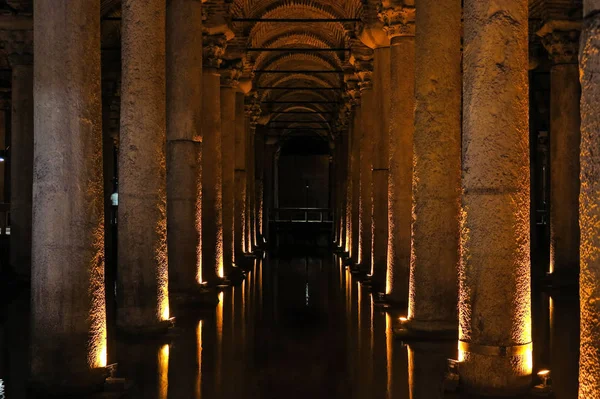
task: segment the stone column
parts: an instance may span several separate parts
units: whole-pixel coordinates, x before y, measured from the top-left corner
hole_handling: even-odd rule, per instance
[[[202,128],[203,136],[203,153],[201,165],[202,173],[202,204],[201,208],[202,260],[202,280],[210,285],[217,285],[224,276],[223,263],[222,184],[222,140],[220,94],[220,75],[219,70],[225,50],[226,42],[225,35],[204,36],[203,77],[203,102],[202,106],[203,114]]]
[[[530,286],[530,188],[529,165],[528,88],[528,0],[509,0],[494,3],[493,11],[489,3],[478,0],[465,0],[464,5],[464,88],[461,244],[461,262],[459,272],[459,352],[461,385],[468,392],[492,395],[511,395],[528,389],[531,382],[532,362]]]
[[[358,265],[359,261],[359,212],[360,208],[359,204],[360,198],[360,147],[362,132],[362,110],[360,97],[357,97],[354,112],[352,132],[352,143],[351,170],[351,194],[350,219],[351,225],[349,231],[351,232],[350,243],[351,244],[350,253],[351,259],[354,265]]]
[[[403,305],[407,304],[411,248],[412,188],[413,139],[414,125],[414,109],[415,105],[414,94],[415,48],[415,13],[414,2],[407,0],[405,5],[399,5],[389,0],[384,2],[380,16],[390,37],[390,59],[391,67],[390,78],[392,90],[390,94],[388,209],[388,264],[385,293],[389,301]]]
[[[347,203],[348,199],[347,195],[348,189],[348,174],[349,154],[348,150],[349,134],[349,127],[346,125],[340,134],[340,157],[338,163],[340,169],[339,178],[340,189],[339,190],[339,240],[338,244],[342,252],[347,252],[347,239],[348,235],[347,226]]]
[[[235,179],[236,137],[236,96],[237,88],[241,74],[241,60],[229,62],[227,68],[221,70],[221,115],[222,137],[222,193],[223,197],[222,204],[223,208],[222,212],[223,224],[223,274],[226,278],[230,276],[235,262],[234,251],[234,209],[235,205],[234,192]]]
[[[375,112],[376,108],[375,99],[372,82],[372,63],[368,61],[360,63],[358,74],[360,79],[359,83],[360,87],[362,103],[361,122],[360,151],[359,172],[360,178],[359,205],[358,246],[359,252],[358,259],[360,270],[365,273],[372,274],[371,256],[372,252],[372,179],[373,157],[374,132],[376,124],[376,119]]]
[[[31,279],[32,202],[34,141],[34,121],[33,110],[34,106],[33,91],[33,31],[12,31],[10,41],[7,45],[12,72],[12,91],[11,140],[10,144],[11,176],[10,218],[11,222],[10,247],[10,265],[20,279],[27,280]]]
[[[461,164],[461,85],[462,81],[461,60],[462,9],[460,0],[418,0],[416,16],[416,75],[415,79],[416,99],[413,166],[413,201],[412,256],[410,274],[408,325],[414,330],[457,332],[458,265],[459,261]]]
[[[390,94],[391,89],[390,74],[391,67],[390,62],[390,47],[381,47],[374,50],[374,93],[376,97],[374,103],[376,107],[374,114],[377,122],[375,131],[373,165],[373,196],[372,253],[372,276],[374,292],[384,292],[386,288],[388,236],[388,189],[389,167],[389,128]]]
[[[163,327],[169,317],[166,194],[166,124],[165,17],[166,11],[164,1],[152,0],[141,3],[135,0],[123,0],[121,121],[119,163],[119,193],[118,276],[117,289],[119,297],[117,323],[119,328],[131,331],[150,330]]]
[[[600,3],[596,0],[584,0],[584,17],[579,50],[580,80],[582,89],[581,106],[581,186],[579,216],[581,233],[580,294],[580,340],[579,381],[579,399],[599,397],[600,393],[600,327],[597,322],[600,318],[600,247],[600,199],[598,195],[600,188],[600,154],[597,149],[600,144]]]
[[[572,283],[576,285],[579,268],[579,193],[580,185],[579,178],[580,164],[579,160],[580,134],[580,108],[581,86],[579,82],[578,53],[580,22],[570,21],[549,21],[538,33],[550,56],[552,64],[551,70],[550,139],[551,184],[550,213],[550,272],[557,277],[552,282],[557,285]]]
[[[235,145],[235,171],[234,210],[235,208],[234,221],[235,259],[241,261],[244,256],[246,229],[246,120],[244,104],[245,95],[242,91],[236,94],[236,116]]]
[[[255,136],[255,183],[256,181],[255,190],[256,188],[255,197],[255,228],[256,230],[255,235],[256,239],[255,242],[258,247],[262,246],[263,242],[263,223],[264,201],[264,168],[265,146],[265,128],[261,127],[260,129],[257,129]]]
[[[198,254],[200,243],[200,229],[197,222],[199,216],[197,211],[201,184],[199,177],[202,125],[202,4],[194,0],[168,2],[166,17],[167,35],[167,212],[167,221],[170,291],[179,297],[197,292],[201,279],[200,260]]]
[[[31,380],[29,387],[48,393],[63,395],[101,388],[105,378],[103,368],[106,364],[106,330],[104,284],[103,195],[102,158],[100,28],[100,3],[94,0],[81,0],[75,4],[69,0],[36,0],[34,14],[42,17],[34,19],[35,60],[34,71],[34,157],[31,310]]]
[[[264,190],[263,197],[264,195],[263,214],[263,236],[268,244],[270,237],[269,215],[274,207],[274,179],[275,175],[274,170],[274,161],[277,150],[277,140],[273,138],[266,138],[265,141],[264,170]]]

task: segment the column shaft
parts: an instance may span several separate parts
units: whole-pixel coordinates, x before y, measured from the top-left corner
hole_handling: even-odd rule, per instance
[[[464,2],[465,37],[464,50],[463,164],[462,173],[461,265],[459,271],[459,332],[461,385],[468,391],[484,394],[512,394],[529,389],[532,370],[530,282],[530,200],[528,102],[528,2],[524,0],[508,0],[496,4],[492,13],[488,2],[468,0]]]
[[[101,388],[105,376],[92,370],[106,365],[106,330],[104,284],[104,257],[101,98],[100,45],[100,3],[94,0],[84,0],[74,3],[69,0],[37,0],[34,13],[43,17],[34,19],[35,52],[34,79],[34,156],[32,257],[31,328],[31,376],[35,385],[43,385],[44,392],[74,390],[86,387]]]
[[[202,125],[202,3],[193,0],[168,2],[166,17],[167,35],[167,210],[167,220],[169,267],[169,281],[170,291],[177,294],[190,293],[198,288],[201,277],[199,253],[200,239],[200,229],[197,223],[197,213],[201,183],[199,177]]]
[[[374,63],[374,102],[375,108],[373,113],[375,117],[373,163],[373,196],[372,253],[372,259],[373,287],[379,292],[384,292],[386,288],[388,235],[388,189],[389,167],[389,133],[390,99],[391,84],[390,79],[390,47],[375,48]]]
[[[580,295],[580,349],[579,372],[579,399],[600,398],[600,326],[598,322],[600,318],[600,249],[600,199],[598,195],[600,188],[600,154],[598,150],[600,143],[600,2],[596,0],[584,0],[584,21],[579,50],[580,80],[582,89],[581,106],[581,187],[579,215],[581,232]]]
[[[235,258],[240,260],[243,256],[245,246],[244,243],[246,231],[246,120],[244,104],[245,96],[241,91],[236,94],[235,139],[235,174],[234,207],[235,211],[234,222]]]
[[[255,196],[256,200],[255,212],[256,216],[256,245],[262,245],[264,216],[264,179],[265,145],[265,132],[263,127],[255,134],[255,170],[256,192]]]
[[[19,277],[29,281],[31,274],[32,202],[34,141],[33,110],[33,64],[13,64],[12,71],[12,113],[11,122],[12,126],[11,133],[11,180],[10,217],[11,223],[10,246],[10,264]]]
[[[351,259],[356,266],[359,262],[359,238],[360,192],[360,147],[362,132],[362,108],[360,105],[355,107],[352,135],[351,179],[351,205],[350,209],[351,213],[350,218],[351,225],[349,230],[351,233]]]
[[[412,253],[409,300],[409,312],[410,326],[417,329],[457,331],[457,301],[458,295],[457,272],[459,263],[461,158],[461,19],[462,9],[460,0],[421,0],[417,5],[416,22],[416,75],[415,79],[416,103],[414,140]]]
[[[216,284],[218,279],[224,277],[223,262],[222,187],[222,144],[221,121],[220,92],[220,75],[216,69],[205,67],[203,73],[203,119],[202,188],[202,270],[203,280],[210,284]]]
[[[119,295],[118,326],[127,329],[150,328],[169,318],[166,200],[166,95],[165,72],[165,1],[153,0],[142,3],[135,0],[124,0],[123,5],[121,122],[119,164],[119,252],[118,291]]]
[[[391,85],[394,89],[390,95],[391,102],[390,111],[388,204],[389,208],[388,245],[388,263],[386,293],[390,301],[406,304],[408,299],[409,272],[411,251],[412,187],[412,170],[414,119],[414,86],[415,52],[414,36],[398,36],[391,39],[390,55],[391,61]]]
[[[235,263],[234,250],[234,209],[235,205],[234,192],[235,179],[236,137],[236,88],[231,86],[221,86],[221,112],[222,134],[222,191],[223,199],[222,203],[223,209],[223,260],[224,276],[229,276]]]
[[[366,273],[372,274],[371,254],[372,250],[372,185],[373,149],[375,118],[374,112],[376,107],[375,98],[372,87],[361,90],[362,106],[363,110],[361,119],[362,123],[360,145],[360,168],[359,227],[359,262],[361,270]]]

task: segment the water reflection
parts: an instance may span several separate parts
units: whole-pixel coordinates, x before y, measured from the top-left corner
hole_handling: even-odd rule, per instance
[[[367,288],[338,260],[320,255],[288,258],[258,259],[242,284],[220,291],[218,306],[203,313],[177,314],[177,326],[168,336],[156,341],[118,340],[112,349],[119,365],[118,375],[135,383],[129,397],[134,399],[271,398],[435,399],[444,397],[442,384],[448,358],[456,358],[456,342],[404,343],[394,339],[392,327],[398,315],[389,314],[375,303]],[[579,331],[579,304],[576,296],[537,293],[532,297],[535,341],[534,354],[535,370],[551,369],[556,399],[577,398]],[[0,316],[0,379],[5,380],[7,399],[24,399],[26,390],[27,346],[28,297],[5,306]]]

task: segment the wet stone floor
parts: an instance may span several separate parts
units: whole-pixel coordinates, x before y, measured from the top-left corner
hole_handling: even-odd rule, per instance
[[[132,384],[125,397],[137,399],[226,399],[231,398],[342,399],[432,399],[458,396],[443,394],[443,382],[448,358],[457,358],[456,342],[436,342],[404,343],[393,338],[392,325],[400,314],[389,314],[375,305],[369,292],[331,255],[268,258],[255,261],[254,269],[241,285],[225,289],[219,295],[220,301],[216,309],[191,315],[177,315],[176,326],[165,340],[157,341],[118,341],[113,349],[118,365],[118,376],[126,378]],[[533,297],[534,370],[551,368],[555,399],[577,398],[578,335],[578,301],[569,297],[538,293]],[[27,373],[28,298],[23,295],[5,304],[0,313],[0,381],[6,399],[26,399]]]

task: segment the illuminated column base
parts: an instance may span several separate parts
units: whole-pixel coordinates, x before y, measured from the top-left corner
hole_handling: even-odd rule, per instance
[[[416,55],[416,70],[415,85],[416,99],[413,168],[413,196],[412,253],[410,274],[408,326],[415,330],[432,331],[447,331],[456,336],[458,328],[457,301],[458,297],[457,271],[459,262],[461,157],[461,3],[455,0],[419,0],[416,21],[418,28],[415,39]]]
[[[581,35],[579,63],[582,92],[581,105],[581,180],[580,211],[579,215],[581,231],[580,296],[580,330],[579,399],[600,399],[600,327],[598,321],[600,317],[600,248],[600,208],[598,193],[600,189],[600,154],[598,150],[600,135],[600,45],[600,3],[596,0],[584,0],[584,21]]]
[[[201,3],[191,0],[185,0],[176,2],[170,2],[167,8],[167,167],[167,218],[169,269],[169,286],[173,299],[196,292],[200,286],[199,260],[200,230],[197,221],[198,201],[201,188],[200,174],[202,125],[202,79],[202,41],[198,39],[202,33],[202,12]]]
[[[351,203],[349,207],[350,215],[349,214],[350,228],[350,255],[352,263],[356,265],[359,261],[359,223],[360,175],[360,142],[362,134],[362,108],[359,103],[354,109],[354,113],[352,135],[351,175]]]
[[[235,140],[235,163],[234,212],[234,250],[235,258],[238,263],[244,258],[246,229],[246,137],[245,94],[241,92],[236,93]]]
[[[35,19],[34,110],[35,141],[34,145],[35,173],[33,184],[33,232],[31,306],[31,380],[27,387],[49,394],[76,394],[101,388],[105,378],[106,354],[106,329],[104,285],[104,233],[102,157],[100,32],[100,3],[94,0],[83,0],[74,8],[71,0],[37,0],[34,13],[45,17]]]
[[[461,246],[461,262],[459,270],[459,368],[461,385],[467,392],[480,394],[511,395],[527,391],[531,383],[532,365],[531,301],[530,294],[530,192],[528,106],[528,0],[507,0],[496,4],[495,13],[490,13],[490,3],[477,0],[465,0],[464,5],[464,87]]]
[[[125,0],[123,5],[121,122],[119,162],[119,194],[118,277],[117,286],[118,298],[117,325],[122,330],[133,333],[144,332],[152,333],[164,331],[169,317],[167,233],[166,206],[166,134],[165,6],[160,0],[152,0],[142,4],[134,0]]]
[[[376,116],[373,114],[374,102],[375,98],[372,85],[372,72],[370,62],[365,62],[365,70],[358,73],[362,78],[360,83],[361,87],[362,108],[364,109],[361,119],[362,123],[361,130],[359,172],[360,176],[359,207],[359,221],[358,230],[359,240],[358,244],[359,248],[358,261],[360,271],[370,275],[372,272],[372,266],[371,262],[372,254],[372,185],[373,149],[374,133],[373,129],[376,125],[375,120]]]

